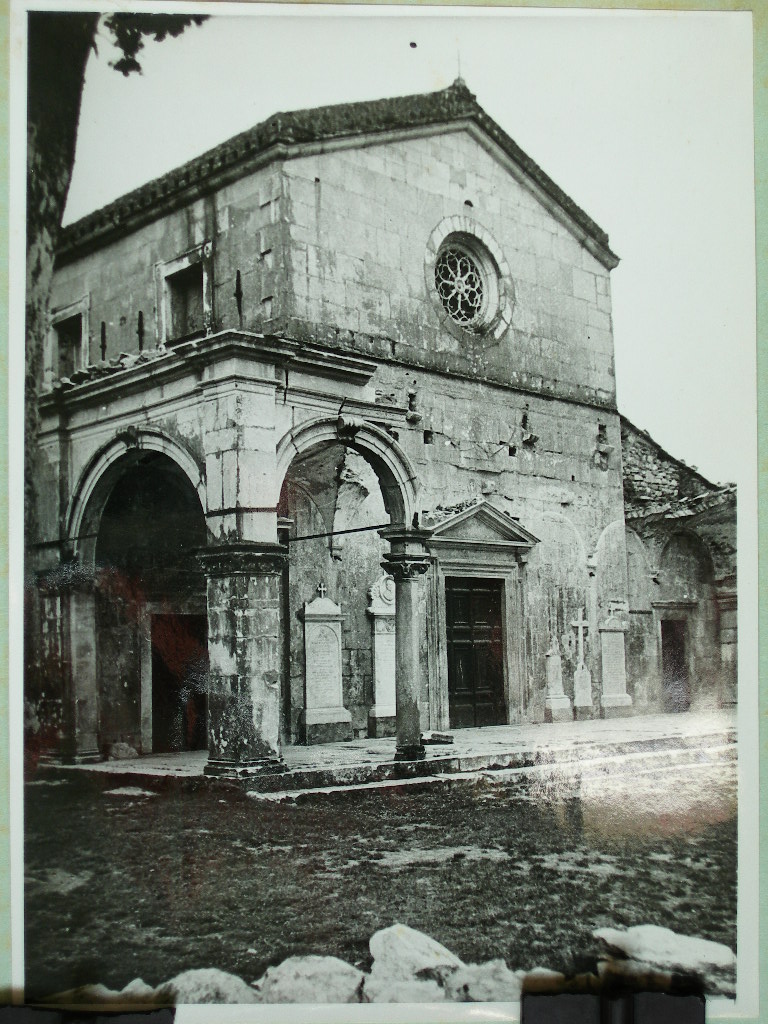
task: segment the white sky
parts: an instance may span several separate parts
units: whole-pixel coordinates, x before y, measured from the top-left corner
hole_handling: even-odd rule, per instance
[[[672,14],[514,11],[441,15],[422,10],[343,9],[322,17],[316,8],[294,8],[291,15],[263,7],[251,9],[255,16],[217,16],[175,40],[148,44],[140,56],[144,74],[125,78],[107,67],[114,55],[104,37],[88,66],[76,162],[65,222],[71,221],[278,111],[445,88],[460,71],[482,106],[604,230],[622,261],[612,276],[619,409],[669,450],[716,481],[739,480],[755,469],[754,241],[751,17],[747,14]]]

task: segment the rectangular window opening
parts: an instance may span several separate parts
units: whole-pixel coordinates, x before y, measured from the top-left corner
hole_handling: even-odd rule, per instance
[[[82,346],[83,324],[83,315],[79,313],[57,322],[54,326],[57,344],[57,354],[54,366],[55,376],[59,378],[68,377],[78,368]]]
[[[168,327],[168,340],[177,342],[202,334],[204,330],[203,271],[202,263],[198,262],[165,278],[167,286],[169,320]]]

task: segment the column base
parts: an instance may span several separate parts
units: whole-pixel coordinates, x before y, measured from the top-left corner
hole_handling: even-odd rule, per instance
[[[576,721],[583,721],[595,719],[595,708],[591,705],[585,705],[583,706],[576,706],[574,709],[574,717]]]
[[[300,717],[298,726],[303,745],[309,745],[349,741],[355,738],[351,722],[351,713],[343,706],[327,708],[305,708]]]
[[[209,777],[243,779],[256,776],[278,774],[285,770],[285,765],[282,758],[263,758],[250,761],[237,762],[213,759],[209,759],[204,768],[204,775]]]
[[[603,718],[613,718],[630,716],[634,713],[632,697],[628,694],[603,694],[601,698],[601,707]]]
[[[76,753],[72,753],[49,751],[41,752],[37,763],[45,765],[74,765],[99,763],[105,760],[101,752],[96,749]]]
[[[396,748],[395,761],[419,761],[424,759],[426,755],[426,750],[423,743],[408,745],[398,745]]]
[[[559,696],[547,697],[545,701],[545,722],[568,722],[573,721],[573,712],[570,698],[565,695]]]
[[[380,708],[375,706],[370,709],[368,716],[368,736],[372,738],[379,738],[396,736],[396,715],[395,708]]]

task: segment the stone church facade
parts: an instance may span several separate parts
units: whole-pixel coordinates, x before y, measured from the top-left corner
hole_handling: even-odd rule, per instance
[[[490,119],[461,80],[439,93],[278,115],[63,230],[58,252],[40,402],[37,536],[28,539],[26,642],[28,714],[43,745],[70,759],[97,758],[129,746],[140,753],[207,748],[209,773],[236,774],[274,769],[283,745],[391,735],[399,759],[421,758],[423,731],[677,710],[735,702],[735,495],[670,457],[616,409],[609,271],[618,264],[605,233]]]

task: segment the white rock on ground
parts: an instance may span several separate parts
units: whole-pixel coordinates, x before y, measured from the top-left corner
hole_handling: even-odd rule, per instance
[[[217,1003],[236,1004],[257,1002],[257,996],[247,983],[236,976],[215,968],[187,970],[162,985],[157,990],[158,1001],[176,1004]]]
[[[371,975],[383,979],[417,980],[420,972],[429,971],[443,979],[465,964],[448,949],[425,934],[402,924],[395,924],[387,928],[378,931],[369,939],[369,947],[373,960]]]
[[[44,1002],[62,1005],[89,1004],[98,1004],[109,1003],[116,1004],[139,1003],[153,1003],[158,1001],[157,991],[140,979],[134,979],[123,990],[113,990],[100,983],[86,985],[59,993],[47,998]]]
[[[125,786],[103,792],[105,796],[118,796],[133,797],[137,798],[142,797],[154,797],[158,795],[156,792],[137,787]]]
[[[709,968],[728,969],[736,968],[736,957],[732,950],[725,945],[697,937],[682,935],[660,926],[650,925],[639,925],[626,930],[603,928],[595,930],[593,936],[605,943],[610,951],[618,951],[626,957],[648,964],[685,971],[704,971]]]
[[[323,1003],[338,1004],[360,1002],[364,977],[363,973],[340,959],[329,956],[306,955],[290,957],[277,966],[268,968],[264,976],[255,986],[258,993],[257,999],[264,1003]]]
[[[122,742],[118,742],[111,745],[109,752],[109,760],[115,760],[134,759],[139,757],[136,749],[127,743]]]
[[[371,974],[365,977],[364,992],[365,1000],[374,1003],[429,1003],[445,1001],[445,992],[439,983],[430,979],[425,980],[394,978],[384,975]]]
[[[522,987],[522,977],[509,969],[503,959],[496,959],[483,964],[462,966],[445,979],[446,994],[452,1001],[478,1001],[511,1002],[519,999]]]

